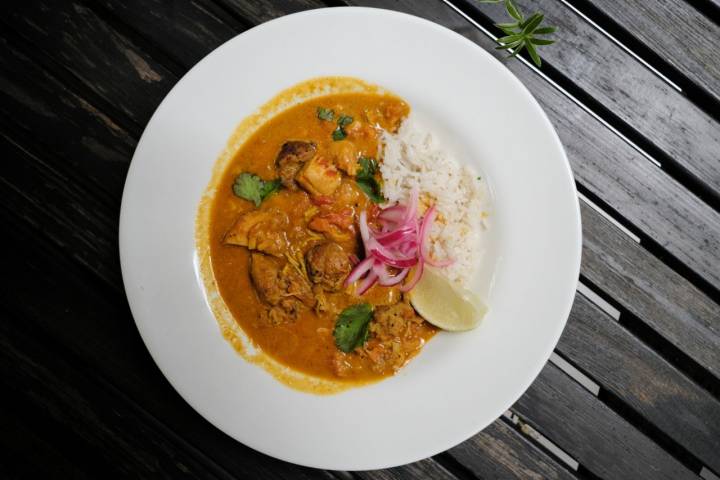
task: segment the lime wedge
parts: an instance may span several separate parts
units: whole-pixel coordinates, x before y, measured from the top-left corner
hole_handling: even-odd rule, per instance
[[[465,289],[459,288],[453,284],[443,276],[431,268],[426,267],[422,277],[409,294],[410,302],[419,314],[431,324],[445,330],[452,331],[466,331],[476,327],[487,311],[486,307],[476,294]]]

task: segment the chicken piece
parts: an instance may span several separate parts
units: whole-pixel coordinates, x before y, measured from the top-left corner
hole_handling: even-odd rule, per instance
[[[264,319],[271,325],[286,323],[295,319],[299,311],[306,307],[313,307],[315,300],[310,284],[306,277],[288,263],[281,260],[258,253],[253,253],[250,260],[250,276],[260,298],[270,305]]]
[[[351,139],[377,139],[378,135],[378,132],[375,127],[366,122],[358,121],[353,121],[346,129],[347,136]]]
[[[337,167],[349,175],[355,176],[359,167],[358,162],[358,151],[355,145],[351,141],[346,140],[331,143],[329,150],[330,156]]]
[[[317,149],[315,143],[303,141],[287,141],[282,145],[281,149],[276,158],[276,163],[282,185],[291,190],[297,190],[298,188],[295,177],[306,162],[310,160],[315,156]]]
[[[410,304],[403,302],[399,302],[393,305],[380,307],[375,310],[374,317],[375,322],[371,326],[371,331],[375,336],[381,340],[390,340],[398,337],[403,338],[409,336],[410,330],[414,325],[418,326],[423,322],[422,318],[418,316]]]
[[[336,212],[321,213],[314,216],[308,223],[308,228],[317,232],[324,233],[328,239],[339,242],[345,243],[353,239],[354,235],[352,228],[353,222],[352,209],[347,208],[338,213]]]
[[[309,276],[313,283],[317,284],[330,291],[337,291],[341,289],[343,282],[351,270],[352,266],[347,254],[341,246],[336,243],[328,242],[313,247],[306,253],[306,259]]]
[[[223,240],[224,244],[244,246],[252,250],[258,250],[274,256],[281,256],[288,250],[288,240],[286,234],[289,224],[288,215],[275,207],[263,210],[252,210],[241,215],[226,233]]]
[[[405,117],[407,116],[409,110],[407,104],[400,102],[401,103],[392,102],[394,103],[387,104],[383,106],[383,115],[386,121],[386,129],[393,133],[396,133]]]
[[[323,156],[316,156],[304,164],[300,171],[294,179],[307,191],[312,195],[316,196],[321,195],[332,195],[340,185],[342,179],[341,174],[330,160]]]
[[[361,353],[372,362],[372,370],[382,372],[390,368],[396,372],[405,365],[416,351],[422,347],[424,341],[420,335],[423,320],[408,303],[401,302],[394,305],[376,308],[374,315],[374,320],[370,325],[370,339],[363,348]]]

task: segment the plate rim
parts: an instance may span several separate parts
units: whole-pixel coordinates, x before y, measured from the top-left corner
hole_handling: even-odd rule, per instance
[[[496,65],[505,76],[540,114],[543,122],[561,156],[564,171],[570,181],[572,191],[574,195],[573,210],[577,254],[573,260],[573,276],[576,280],[572,289],[568,289],[563,309],[562,320],[558,322],[542,362],[537,362],[533,371],[528,374],[528,381],[518,382],[509,408],[522,396],[537,378],[549,359],[556,346],[565,327],[573,306],[580,274],[582,251],[582,221],[577,187],[569,160],[555,128],[542,107],[525,85],[501,62],[479,45],[460,34],[442,25],[415,15],[383,8],[348,6],[344,7],[327,7],[302,11],[276,18],[255,26],[229,39],[210,52],[188,70],[176,83],[159,104],[148,121],[136,146],[124,184],[120,211],[118,243],[123,286],[128,281],[133,267],[128,259],[127,244],[124,233],[129,229],[125,226],[130,222],[126,199],[132,188],[133,179],[137,172],[136,156],[146,138],[146,134],[153,121],[176,94],[179,88],[192,72],[200,68],[211,57],[219,55],[232,43],[253,32],[286,22],[295,22],[297,18],[322,15],[331,15],[337,12],[356,11],[379,15],[395,16],[405,21],[414,22],[436,30],[470,46]],[[179,388],[160,360],[149,346],[147,335],[137,318],[137,299],[125,288],[129,306],[137,329],[149,354],[165,378],[184,401],[213,426],[245,446],[268,456],[302,466],[321,469],[340,469],[353,471],[366,470],[369,467],[345,468],[335,465],[299,461],[241,441],[217,422]],[[391,462],[370,465],[372,469],[389,468],[414,462],[433,456],[465,441],[489,426],[494,420],[487,422],[469,419],[466,431],[456,435],[459,441],[441,448],[429,447],[411,458],[403,458],[401,463]]]

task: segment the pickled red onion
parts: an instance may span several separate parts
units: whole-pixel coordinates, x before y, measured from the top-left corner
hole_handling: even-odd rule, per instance
[[[357,294],[362,295],[376,283],[385,286],[397,285],[407,278],[410,270],[414,269],[412,276],[400,287],[401,291],[406,292],[412,289],[422,277],[425,264],[445,268],[453,263],[452,259],[438,260],[432,259],[429,254],[429,233],[438,211],[432,205],[421,219],[417,218],[419,199],[418,192],[414,189],[407,205],[397,204],[380,210],[373,227],[369,226],[366,210],[359,214],[359,228],[366,257],[354,266],[345,282],[345,287],[358,281]]]

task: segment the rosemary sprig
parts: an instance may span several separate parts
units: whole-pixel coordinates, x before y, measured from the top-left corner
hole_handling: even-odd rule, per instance
[[[554,40],[546,38],[539,38],[535,35],[548,35],[556,32],[556,27],[546,26],[540,26],[545,16],[538,11],[526,19],[513,0],[479,0],[480,3],[496,4],[503,2],[508,13],[515,21],[510,23],[496,23],[495,25],[506,34],[506,35],[495,40],[501,45],[495,48],[501,50],[513,49],[508,58],[515,56],[525,48],[535,64],[540,67],[542,63],[537,51],[538,46],[550,45],[554,43]]]

